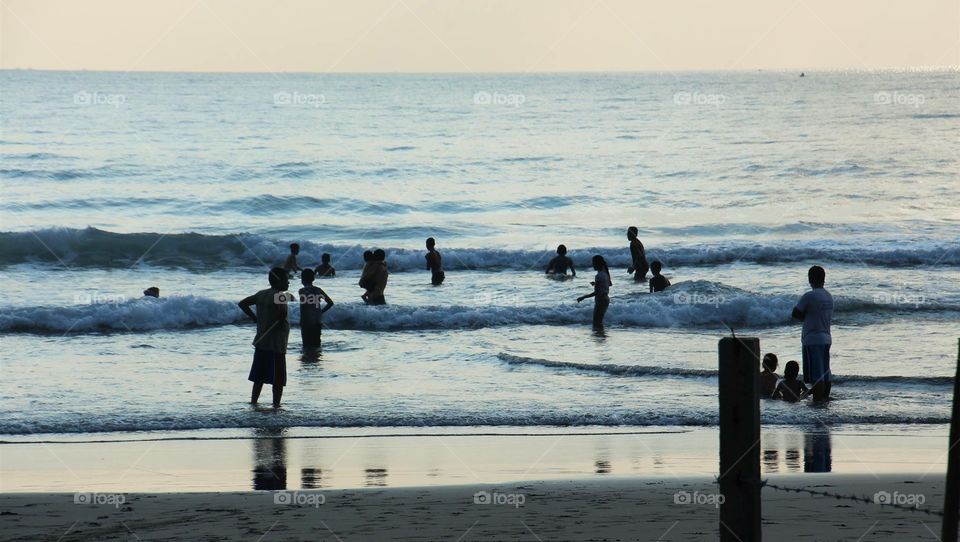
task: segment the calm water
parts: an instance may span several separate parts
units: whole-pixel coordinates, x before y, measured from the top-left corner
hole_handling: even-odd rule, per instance
[[[960,326],[960,75],[956,73],[767,73],[514,76],[106,74],[2,71],[0,264],[3,268],[0,331],[4,349],[1,434],[309,426],[594,426],[715,425],[716,342],[730,327],[760,337],[762,350],[799,360],[799,329],[788,317],[813,262],[826,266],[828,287],[837,298],[833,350],[836,400],[824,408],[763,403],[766,424],[925,424],[946,422]],[[329,314],[320,358],[301,358],[296,327],[291,335],[284,411],[267,413],[246,406],[253,326],[245,323],[235,301],[266,286],[265,266],[280,264],[291,241],[303,244],[301,263],[316,264],[329,251],[340,276],[320,283],[338,304]],[[650,259],[659,258],[675,287],[652,296],[628,279],[625,228],[638,225]],[[590,335],[590,304],[574,300],[590,290],[589,257],[602,252],[615,268],[607,337]],[[391,272],[387,307],[365,307],[357,296],[361,251],[385,247]],[[582,273],[565,283],[544,279],[542,269],[562,241]],[[436,237],[447,268],[447,284],[433,289],[422,266],[426,236]],[[161,287],[161,300],[138,298],[150,284]]]

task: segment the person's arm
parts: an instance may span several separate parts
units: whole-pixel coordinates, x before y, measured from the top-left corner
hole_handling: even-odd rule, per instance
[[[631,258],[631,264],[628,268],[628,274],[634,273],[637,268],[638,260],[638,254],[635,247],[636,247],[635,243],[631,242],[630,246]]]
[[[782,398],[783,394],[783,383],[781,382],[776,385],[776,386],[771,396],[772,399],[778,399]]]
[[[574,277],[576,276],[576,272],[572,258],[570,259],[569,260],[569,265],[571,272],[571,276]]]
[[[242,300],[238,304],[240,308],[253,322],[257,323],[257,317],[255,313],[251,308],[251,306],[255,305],[256,301],[254,296],[250,296]]]
[[[652,277],[649,282],[649,293],[654,293],[654,288],[655,290],[654,284],[654,280]]]
[[[425,256],[426,264],[426,269],[428,270],[432,270],[433,268],[432,262],[431,253],[428,252]]]
[[[595,291],[591,293],[581,296],[577,298],[577,302],[579,303],[584,300],[588,298],[594,297],[596,296],[596,292]]]
[[[795,319],[800,321],[804,321],[808,303],[808,297],[805,293],[800,299],[797,304],[794,308],[791,315]]]
[[[321,288],[318,294],[323,298],[326,303],[325,307],[321,310],[321,314],[326,312],[333,307],[334,303],[332,299],[328,295],[325,291]]]

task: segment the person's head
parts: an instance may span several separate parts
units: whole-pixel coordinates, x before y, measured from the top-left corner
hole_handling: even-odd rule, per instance
[[[608,271],[607,263],[606,263],[604,258],[600,255],[594,255],[592,259],[592,265],[595,270],[600,271]]]
[[[323,264],[329,264],[331,260],[331,255],[328,253],[323,253],[321,258]]]
[[[308,268],[301,271],[301,282],[306,286],[311,286],[315,279],[315,271]]]
[[[763,356],[762,365],[763,369],[773,372],[777,370],[778,364],[778,357],[773,353],[768,353]]]
[[[808,279],[811,286],[815,288],[820,288],[824,287],[825,281],[825,272],[824,268],[818,265],[814,265],[809,269],[808,274]]]
[[[291,245],[290,243],[290,248],[291,254],[297,255],[298,254],[300,250],[300,246],[296,243],[292,243]]]
[[[436,243],[434,237],[430,237],[426,239],[426,248],[431,251],[434,250],[435,246]]]
[[[794,380],[798,377],[800,369],[798,362],[794,360],[791,360],[786,363],[784,371],[784,378],[788,380]]]
[[[634,226],[632,226],[628,228],[627,233],[627,238],[630,240],[637,238],[638,234],[638,228]]]
[[[382,249],[376,249],[373,254],[373,260],[376,261],[381,262],[385,261],[386,254],[384,250]]]
[[[369,262],[373,260],[373,251],[369,250],[365,250],[363,253],[363,261],[365,262]]]
[[[159,298],[160,294],[159,288],[155,286],[151,286],[143,291],[144,296],[150,297]]]
[[[268,278],[270,286],[274,289],[284,291],[289,288],[289,281],[287,272],[284,268],[276,267],[269,271]]]
[[[658,275],[661,273],[662,269],[662,264],[659,260],[655,260],[650,264],[650,268],[654,275]]]
[[[556,251],[559,256],[565,256],[567,253],[567,249],[565,245],[561,244],[557,247]]]

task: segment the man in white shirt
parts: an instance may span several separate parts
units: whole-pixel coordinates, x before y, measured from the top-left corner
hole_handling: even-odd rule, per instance
[[[808,270],[808,280],[813,289],[802,296],[792,313],[792,317],[803,322],[802,333],[802,353],[804,381],[812,385],[812,394],[815,401],[823,401],[829,398],[831,387],[830,352],[832,341],[830,328],[834,304],[832,295],[824,288],[825,280],[825,270],[820,266],[815,265]]]

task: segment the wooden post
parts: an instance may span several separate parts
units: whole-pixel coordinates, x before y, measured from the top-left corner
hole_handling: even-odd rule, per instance
[[[761,540],[760,457],[760,423],[759,400],[760,347],[758,338],[725,337],[719,341],[719,385],[720,465],[719,488],[724,500],[720,507],[720,542],[748,542]]]
[[[958,516],[960,516],[960,340],[958,340],[958,352],[957,367],[954,385],[952,411],[950,427],[948,455],[947,460],[947,475],[944,502],[944,511],[941,542],[958,542]]]

